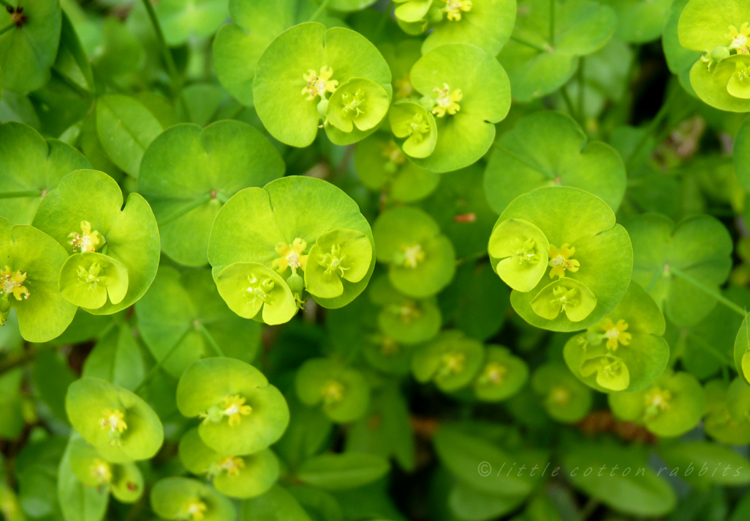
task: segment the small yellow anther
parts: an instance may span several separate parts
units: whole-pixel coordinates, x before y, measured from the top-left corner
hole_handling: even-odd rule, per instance
[[[579,270],[580,265],[579,261],[569,258],[575,254],[575,248],[566,243],[559,249],[550,243],[549,256],[550,257],[549,264],[552,269],[549,274],[550,278],[558,277],[561,278],[565,277],[565,272],[570,271],[574,273]]]
[[[228,422],[229,426],[239,425],[242,420],[242,416],[250,415],[252,411],[252,407],[248,405],[245,405],[246,399],[238,395],[228,395],[222,402],[221,407],[223,410],[223,414],[229,418]]]
[[[323,100],[328,92],[333,93],[336,89],[339,81],[330,79],[333,74],[332,68],[328,66],[323,66],[318,74],[315,70],[311,69],[303,77],[307,84],[302,90],[302,95],[307,95],[307,100],[313,100],[319,95]]]
[[[632,337],[632,334],[626,332],[629,326],[628,323],[621,319],[616,323],[613,322],[611,318],[607,318],[601,323],[600,327],[605,331],[603,335],[607,340],[606,347],[610,350],[617,350],[618,346],[621,344],[625,346],[629,345]]]
[[[0,298],[7,298],[12,295],[19,301],[28,299],[31,294],[24,284],[27,278],[27,274],[20,271],[21,270],[14,272],[9,266],[5,266],[5,268],[0,270]]]
[[[81,221],[81,227],[82,233],[73,232],[69,234],[70,241],[69,242],[73,247],[74,251],[78,251],[80,253],[95,252],[98,246],[102,245],[104,238],[97,230],[92,231],[91,223],[87,221]]]
[[[447,83],[443,83],[443,88],[436,87],[433,91],[437,94],[436,104],[432,111],[437,117],[444,117],[446,114],[455,115],[461,108],[458,102],[462,101],[463,95],[461,89],[456,89],[452,91]]]

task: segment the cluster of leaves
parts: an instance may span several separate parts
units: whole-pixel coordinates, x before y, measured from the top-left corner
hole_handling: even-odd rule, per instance
[[[148,0],[138,1],[0,0],[0,511],[8,521],[207,520],[327,521],[428,519],[444,521],[626,519],[741,521],[750,515],[750,369],[750,203],[750,4],[745,0]]]

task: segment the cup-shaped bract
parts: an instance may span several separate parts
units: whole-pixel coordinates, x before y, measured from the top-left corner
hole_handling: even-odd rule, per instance
[[[262,186],[284,174],[285,165],[278,151],[260,131],[246,123],[235,121],[219,121],[204,128],[191,124],[175,125],[157,137],[144,153],[138,180],[138,189],[151,205],[158,222],[163,251],[179,263],[190,266],[201,266],[207,263],[206,253],[212,225],[223,204],[241,189],[253,186]]]
[[[750,324],[746,315],[739,329],[735,340],[734,349],[734,355],[735,365],[740,376],[750,383]]]
[[[663,336],[666,324],[659,307],[645,290],[635,282],[631,282],[627,292],[616,308],[598,323],[589,327],[587,331],[569,339],[564,348],[565,360],[572,373],[589,386],[601,392],[638,391],[651,384],[666,368],[670,354],[669,346]]]
[[[14,224],[30,224],[43,197],[57,186],[61,179],[74,170],[92,168],[87,159],[76,149],[60,141],[52,139],[46,141],[37,131],[26,125],[14,122],[0,124],[0,192],[39,192],[35,195],[0,199],[0,216],[7,218]]]
[[[536,394],[539,395],[547,412],[554,420],[564,423],[574,423],[580,421],[588,412],[592,404],[592,393],[590,389],[577,380],[563,364],[555,362],[551,362],[537,368],[532,375],[531,382],[532,387]]]
[[[253,453],[265,449],[280,438],[289,423],[289,409],[283,396],[277,388],[269,384],[265,376],[252,365],[235,359],[222,357],[199,360],[187,368],[178,383],[176,399],[178,408],[183,415],[190,418],[199,417],[203,420],[198,429],[201,438],[208,447],[223,455],[239,456]]]
[[[234,506],[230,500],[205,483],[194,479],[182,477],[170,477],[161,479],[155,483],[150,494],[150,502],[153,512],[163,519],[171,520],[232,521],[237,515]]]
[[[720,443],[731,445],[745,445],[750,443],[750,420],[746,412],[750,403],[750,387],[741,375],[730,383],[720,379],[708,381],[704,387],[706,395],[706,415],[703,425],[706,432],[709,436]]]
[[[298,147],[306,147],[314,141],[321,117],[318,105],[346,83],[355,78],[365,79],[378,84],[386,92],[389,102],[392,93],[391,74],[386,62],[374,45],[357,32],[339,27],[326,30],[324,25],[314,22],[297,25],[280,34],[268,47],[259,59],[253,85],[254,103],[259,116],[269,133],[283,143]],[[326,125],[326,132],[331,141],[340,145],[351,144],[362,139],[374,130],[378,122],[372,124],[368,115],[361,120],[366,129],[354,128],[347,132],[330,125]],[[366,100],[380,107],[382,98],[382,92],[371,86]],[[356,98],[356,89],[349,95]],[[382,111],[382,118],[387,111]]]
[[[125,298],[128,288],[128,272],[124,265],[115,258],[96,252],[85,252],[71,255],[61,269],[59,280],[59,288],[61,293],[68,301],[77,306],[88,309],[97,309],[103,307],[109,301],[114,305],[118,304]]]
[[[279,475],[279,461],[270,449],[265,449],[246,456],[236,456],[224,455],[210,448],[202,441],[197,428],[193,428],[183,435],[179,444],[179,456],[182,463],[191,473],[211,479],[216,489],[220,492],[230,497],[244,499],[261,495],[270,489],[276,481]]]
[[[434,151],[428,157],[420,159],[412,158],[415,163],[434,172],[447,172],[463,168],[477,162],[491,147],[495,137],[495,124],[504,119],[510,108],[510,84],[506,72],[494,56],[473,45],[465,44],[446,44],[429,51],[413,66],[410,75],[413,86],[423,97],[423,103],[431,107],[431,112],[436,116],[437,130],[437,141]]]
[[[513,289],[522,292],[529,292],[537,285],[544,275],[548,266],[549,250],[549,242],[543,232],[530,222],[518,219],[508,219],[498,224],[493,230],[489,241],[488,252],[493,262],[494,268],[501,279]]]
[[[550,111],[537,111],[518,121],[513,129],[501,136],[484,173],[484,185],[488,201],[495,212],[501,213],[513,199],[522,194],[543,186],[570,186],[583,189],[603,199],[616,212],[625,193],[626,183],[625,165],[615,149],[600,141],[588,142],[586,134],[573,118],[563,113]]]
[[[208,255],[215,279],[228,266],[235,263],[253,263],[277,272],[284,285],[289,285],[296,299],[301,300],[304,287],[300,270],[306,270],[310,251],[319,238],[336,230],[347,230],[345,234],[360,233],[374,246],[371,228],[356,203],[341,190],[330,183],[310,177],[288,176],[272,182],[262,188],[248,188],[239,192],[227,202],[217,216],[210,237]],[[343,293],[332,298],[313,296],[318,303],[327,308],[337,308],[346,305],[364,290],[374,270],[375,262],[371,258],[366,274],[356,282],[344,276]],[[356,273],[360,272],[361,254],[367,256],[366,247],[355,258],[346,261],[357,265]],[[331,252],[332,244],[327,251],[320,251],[324,255]],[[327,240],[337,236],[333,233]]]
[[[95,447],[105,460],[116,463],[147,459],[153,457],[162,445],[164,435],[163,428],[158,416],[145,401],[130,391],[98,378],[84,377],[74,382],[69,386],[65,400],[65,406],[68,418],[75,429],[86,441]]]
[[[216,277],[216,283],[219,293],[231,310],[241,317],[251,319],[258,317],[266,324],[275,325],[288,322],[296,313],[298,309],[297,304],[290,288],[281,276],[269,268],[258,263],[236,262],[222,269]]]
[[[75,475],[87,487],[107,487],[120,502],[127,503],[134,503],[141,497],[144,491],[144,481],[143,476],[137,465],[131,462],[119,463],[112,463],[103,458],[96,449],[81,438],[76,436],[70,440],[69,457],[71,467]]]
[[[522,318],[534,326],[555,331],[574,331],[583,329],[596,323],[606,314],[612,311],[624,295],[630,282],[633,263],[633,251],[628,234],[623,227],[617,224],[614,213],[606,203],[594,195],[573,187],[542,187],[515,199],[502,214],[495,225],[496,230],[502,226],[519,233],[503,223],[511,219],[524,222],[518,243],[529,244],[529,252],[539,255],[537,243],[545,237],[549,243],[548,259],[541,258],[542,265],[551,269],[538,280],[538,272],[526,270],[518,274],[530,277],[514,279],[516,285],[523,281],[527,286],[535,279],[539,282],[529,291],[524,292],[514,289],[511,295],[511,303]],[[498,258],[490,250],[492,265],[498,265]],[[542,235],[536,232],[529,225],[538,229]],[[530,239],[534,240],[534,248],[531,247]]]
[[[337,423],[347,423],[359,419],[367,410],[370,400],[370,387],[361,372],[331,359],[318,358],[307,360],[299,369],[295,377],[295,385],[296,393],[301,402],[309,406],[320,406],[328,418]]]
[[[428,214],[417,208],[402,206],[387,210],[380,215],[373,225],[373,232],[376,242],[376,255],[378,260],[389,265],[389,278],[393,286],[404,294],[417,298],[425,298],[436,294],[451,281],[455,272],[455,252],[450,240],[442,234],[436,222]]]
[[[331,299],[341,296],[344,292],[344,281],[351,283],[357,283],[367,276],[373,259],[373,247],[368,237],[360,231],[347,229],[336,229],[319,236],[309,252],[304,274],[304,281],[307,291],[314,296]]]
[[[432,381],[441,391],[452,392],[469,385],[478,373],[485,359],[485,349],[481,342],[465,336],[460,330],[449,330],[442,333],[430,342],[419,347],[412,358],[412,373],[417,381],[424,383]]]
[[[422,105],[414,101],[402,100],[393,104],[389,113],[389,120],[392,131],[395,137],[404,140],[400,143],[402,152],[411,158],[424,158],[430,156],[435,149],[438,137],[436,120],[433,114]]]
[[[0,325],[4,324],[11,310],[15,308],[21,335],[28,342],[47,342],[61,335],[71,323],[77,309],[60,294],[57,281],[60,271],[67,257],[66,251],[49,236],[35,228],[27,225],[14,225],[0,216]]]
[[[747,55],[750,50],[748,43],[750,35],[750,5],[742,0],[691,0],[684,8],[678,22],[678,35],[680,44],[687,49],[703,52],[703,56],[695,62],[690,72],[690,82],[700,98],[710,105],[721,110],[736,112],[750,112],[750,56]]]
[[[381,276],[371,284],[368,292],[371,301],[381,309],[377,314],[377,323],[379,328],[386,337],[395,344],[395,348],[398,349],[397,343],[410,344],[415,344],[427,341],[437,335],[442,324],[442,318],[440,309],[437,304],[436,298],[416,299],[408,297],[394,288],[386,276]],[[382,350],[388,351],[388,347],[382,346]]]
[[[642,214],[626,222],[635,253],[633,272],[633,279],[648,291],[670,321],[679,327],[694,325],[706,317],[717,304],[716,300],[706,296],[704,292],[679,276],[677,270],[691,278],[718,291],[718,287],[725,282],[731,269],[732,240],[725,226],[716,218],[706,215],[689,217],[677,224],[667,217],[659,214]]]
[[[704,415],[706,407],[706,395],[699,381],[689,373],[667,370],[653,383],[644,389],[634,392],[613,393],[608,396],[610,406],[616,417],[624,420],[637,422],[644,425],[650,432],[663,437],[674,437],[682,435],[695,427]]]
[[[344,83],[339,85],[329,98],[325,115],[328,123],[345,133],[351,133],[355,128],[360,131],[365,132],[377,127],[388,112],[391,95],[382,85],[366,78],[354,78]]]
[[[491,345],[487,347],[484,363],[473,383],[474,394],[480,401],[491,402],[497,402],[505,400],[517,393],[527,382],[529,373],[528,366],[524,360],[516,356],[506,347]]]
[[[128,287],[126,295],[116,303],[110,297],[101,307],[84,308],[92,314],[110,315],[131,306],[144,295],[156,275],[160,254],[160,239],[156,221],[149,205],[140,194],[131,193],[123,207],[123,194],[115,180],[105,173],[92,170],[79,170],[69,174],[62,179],[56,189],[47,194],[40,204],[33,224],[59,242],[69,254],[97,252],[113,259],[127,270]],[[60,287],[69,287],[72,280],[60,278]],[[106,287],[105,281],[92,280],[89,284]]]

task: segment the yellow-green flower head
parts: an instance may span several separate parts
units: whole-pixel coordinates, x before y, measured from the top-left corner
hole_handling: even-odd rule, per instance
[[[416,268],[425,258],[425,253],[420,244],[415,243],[406,246],[402,248],[403,258],[403,265],[408,268]]]
[[[365,93],[359,88],[354,94],[348,93],[344,93],[342,96],[342,100],[344,104],[344,112],[352,117],[357,117],[364,113]]]
[[[408,132],[408,136],[414,136],[417,144],[421,143],[425,139],[425,135],[428,135],[430,131],[430,128],[423,114],[418,112],[419,113],[415,113],[412,121],[409,125]]]
[[[124,412],[119,409],[104,409],[102,412],[102,417],[99,422],[102,429],[108,430],[112,446],[119,446],[121,436],[128,428],[127,424],[124,419]]]
[[[563,406],[569,403],[572,396],[570,391],[565,387],[561,386],[557,386],[550,389],[548,396],[548,403],[553,406]]]
[[[403,323],[410,323],[420,318],[422,314],[421,311],[414,301],[406,301],[401,304],[396,304],[391,308],[399,317]]]
[[[442,358],[442,366],[439,372],[443,375],[456,374],[460,373],[464,370],[466,358],[466,354],[459,352],[450,352],[444,354]]]
[[[647,417],[653,417],[664,411],[668,410],[670,406],[670,400],[672,399],[672,395],[670,391],[656,386],[646,394],[645,399],[646,410],[645,412]]]
[[[228,417],[228,422],[230,426],[240,425],[243,416],[251,415],[252,407],[245,404],[246,400],[245,398],[238,395],[228,395],[222,402],[221,407],[223,410],[223,415]]]
[[[77,266],[77,274],[80,281],[84,283],[97,283],[100,281],[99,276],[102,270],[101,266],[97,261],[91,264],[88,270],[82,266]]]
[[[748,54],[750,51],[750,46],[748,46],[748,37],[750,37],[750,22],[744,22],[739,30],[733,25],[729,26],[729,31],[725,37],[731,41],[728,47],[731,50],[736,50],[738,54]]]
[[[322,386],[321,390],[321,394],[323,401],[327,404],[331,404],[339,402],[343,399],[344,392],[345,388],[340,382],[333,380],[329,380]]]
[[[78,251],[80,253],[95,252],[98,247],[103,244],[104,240],[103,236],[96,230],[92,231],[92,225],[87,221],[81,221],[81,227],[82,233],[73,232],[69,234],[70,241],[69,242],[73,247],[74,251]]]
[[[307,86],[302,89],[302,95],[307,95],[307,100],[313,100],[319,95],[321,99],[325,99],[326,93],[333,93],[336,89],[339,82],[331,79],[333,72],[332,68],[328,66],[323,66],[318,74],[312,69],[308,70],[308,73],[303,75],[304,80],[307,81]]]
[[[92,464],[90,468],[90,472],[93,477],[102,485],[110,483],[112,479],[112,475],[111,466],[106,462],[100,459],[94,459]]]
[[[342,255],[340,245],[335,244],[331,247],[331,251],[322,255],[318,260],[318,264],[325,269],[325,275],[331,275],[336,272],[342,277],[349,268],[344,266],[344,263],[346,259],[346,255]]]
[[[616,323],[613,322],[611,318],[607,318],[602,322],[600,327],[605,331],[603,335],[607,340],[606,347],[611,350],[617,350],[618,346],[621,344],[625,346],[629,345],[632,337],[632,334],[626,332],[629,326],[628,323],[621,319]]]
[[[285,242],[281,242],[276,245],[275,250],[280,257],[274,260],[272,265],[279,273],[283,273],[287,268],[291,267],[294,274],[298,268],[305,270],[307,259],[308,255],[301,255],[307,247],[307,242],[300,238],[296,238],[293,242],[291,246]]]
[[[550,243],[549,256],[550,257],[549,264],[552,269],[549,274],[550,278],[558,277],[561,278],[565,277],[565,271],[569,270],[574,273],[578,271],[580,265],[579,261],[569,258],[575,254],[575,248],[566,243],[559,249]]]
[[[483,384],[499,385],[504,382],[505,377],[508,372],[508,368],[498,362],[490,362],[485,367],[478,381]]]
[[[186,503],[183,507],[183,515],[179,518],[188,521],[198,521],[204,519],[206,510],[207,510],[207,505],[203,502],[196,498]]]
[[[463,97],[462,90],[458,89],[451,91],[450,86],[446,83],[444,83],[442,88],[437,87],[433,90],[437,95],[436,104],[432,111],[437,117],[444,117],[446,114],[455,115],[461,108],[459,104]]]
[[[0,269],[0,298],[3,298],[7,300],[10,295],[14,296],[17,301],[25,300],[29,298],[30,294],[29,290],[24,285],[28,275],[19,271],[14,272],[9,266],[5,266],[5,269]]]
[[[444,10],[446,14],[449,21],[460,21],[462,18],[462,12],[469,12],[472,7],[472,0],[443,0],[446,4]]]
[[[239,475],[241,469],[244,468],[245,464],[244,460],[241,457],[227,456],[219,460],[218,465],[218,469],[227,473],[228,476],[235,476]]]

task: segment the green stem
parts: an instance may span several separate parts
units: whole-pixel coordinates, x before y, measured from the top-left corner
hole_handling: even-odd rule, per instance
[[[15,27],[16,25],[15,23],[11,23],[11,24],[1,29],[0,30],[0,35],[1,35],[7,32]]]
[[[200,321],[195,321],[198,328],[203,334],[214,350],[221,357],[227,357],[214,338],[210,333]]]
[[[319,7],[314,13],[309,20],[310,22],[314,21],[325,11],[329,4],[331,0],[323,0],[323,1]]]
[[[515,41],[518,43],[528,46],[537,50],[537,51],[545,53],[550,52],[550,48],[546,48],[543,46],[529,41],[520,37],[511,35],[510,39]]]
[[[183,207],[178,209],[162,219],[158,221],[159,227],[170,223],[184,215],[188,213],[199,206],[211,200],[212,197],[211,194],[205,194],[200,197],[195,199]]]
[[[150,380],[158,373],[162,366],[172,355],[182,343],[182,342],[193,329],[188,327],[173,346],[169,350],[164,357],[161,358],[149,371],[133,392],[137,394],[141,391]]]
[[[550,19],[549,38],[550,46],[554,47],[555,43],[555,0],[550,0]]]
[[[27,191],[5,192],[0,193],[0,199],[24,198],[27,197],[41,197],[41,190],[25,190]]]
[[[675,267],[670,267],[668,270],[676,276],[686,282],[699,289],[733,311],[745,318],[748,312],[716,291],[712,288],[697,280],[680,269]]]

